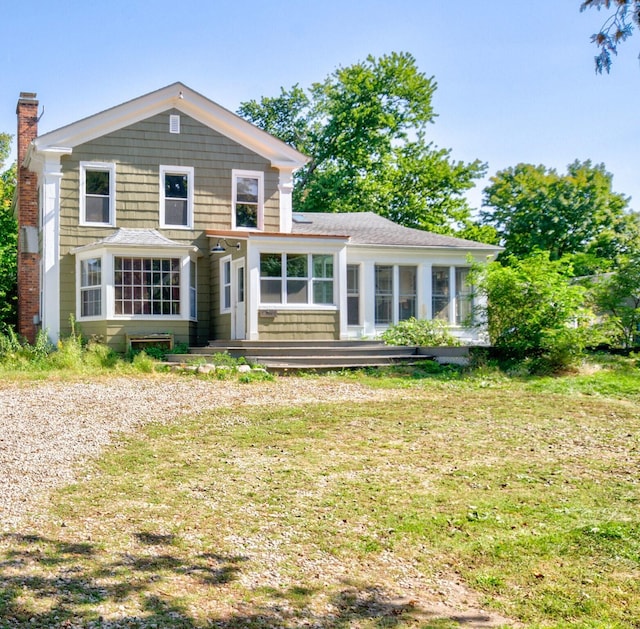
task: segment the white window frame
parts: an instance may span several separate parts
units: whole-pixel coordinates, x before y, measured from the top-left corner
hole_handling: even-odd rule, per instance
[[[226,256],[221,258],[219,263],[220,283],[220,314],[227,314],[231,312],[231,304],[232,266],[232,256]],[[225,276],[225,268],[228,268],[228,282]],[[227,295],[228,297],[228,303],[227,300]]]
[[[374,302],[374,326],[381,329],[397,324],[400,320],[400,300],[402,296],[406,296],[401,290],[400,273],[402,268],[411,268],[415,270],[416,283],[415,288],[415,293],[406,295],[413,297],[415,311],[413,316],[418,316],[418,289],[419,265],[407,263],[381,263],[374,263],[374,284],[373,288]],[[377,267],[391,267],[391,291],[384,293],[378,293],[376,289],[375,275]],[[391,322],[378,322],[375,318],[375,313],[377,309],[377,302],[378,296],[391,298]]]
[[[271,308],[295,310],[301,309],[308,310],[337,310],[337,299],[336,288],[338,281],[336,259],[335,253],[329,252],[316,251],[309,253],[296,252],[270,251],[264,250],[260,254],[281,256],[281,273],[279,277],[272,277],[264,276],[259,272],[260,293],[259,304],[260,308]],[[313,256],[328,256],[333,258],[333,278],[313,278]],[[303,255],[307,256],[307,273],[305,277],[288,277],[286,272],[288,255],[297,256]],[[314,303],[314,293],[313,289],[314,281],[332,282],[333,290],[333,300],[332,304]],[[303,281],[307,283],[307,302],[287,302],[287,283],[289,281]],[[262,300],[262,280],[280,280],[281,284],[280,289],[280,302],[266,302]],[[261,256],[259,262],[259,270],[261,270]]]
[[[176,250],[146,250],[142,251],[138,248],[131,247],[112,249],[105,247],[79,252],[76,256],[76,320],[81,321],[111,320],[124,321],[138,321],[142,320],[165,321],[197,321],[197,302],[193,304],[192,300],[197,297],[197,288],[194,296],[194,287],[197,287],[197,277],[194,282],[191,278],[191,272],[197,267],[195,254],[187,252],[183,249]],[[115,287],[114,262],[116,257],[161,259],[178,258],[180,262],[180,314],[174,315],[132,314],[115,314]],[[89,259],[101,259],[101,316],[82,317],[81,274],[81,266],[82,262]],[[196,317],[192,316],[194,311],[191,306],[195,305],[195,311]]]
[[[99,162],[81,161],[79,165],[80,169],[79,192],[79,225],[84,226],[115,227],[116,223],[115,209],[116,205],[115,201],[116,195],[116,164],[112,162]],[[109,171],[109,222],[96,222],[86,220],[86,175],[87,171]]]
[[[262,231],[264,228],[264,173],[261,171],[255,171],[232,169],[232,194],[231,217],[231,225],[233,230],[256,231]],[[237,214],[236,210],[237,200],[237,179],[243,177],[250,178],[254,178],[258,180],[258,194],[257,217],[257,227],[246,227],[237,225]]]
[[[193,321],[197,320],[197,311],[198,307],[197,292],[197,283],[198,279],[197,274],[197,264],[194,259],[190,259],[189,264],[189,318]]]
[[[77,319],[85,321],[94,321],[103,319],[105,310],[105,292],[104,269],[104,263],[103,256],[99,255],[89,255],[81,258],[77,261],[77,291]],[[100,260],[100,269],[101,281],[100,285],[82,286],[82,264],[91,260]],[[96,315],[82,316],[82,300],[83,292],[100,288],[100,314]]]
[[[159,201],[160,228],[166,229],[185,230],[193,229],[194,213],[194,168],[192,167],[165,165],[160,165],[159,170]],[[187,225],[167,224],[165,218],[165,175],[187,175]]]
[[[347,311],[347,325],[350,327],[357,327],[362,326],[363,315],[362,292],[362,264],[357,263],[353,264],[347,264],[346,289],[347,305],[346,303]],[[349,307],[349,298],[357,298],[358,320],[356,323],[348,323]],[[357,292],[350,292],[349,287],[349,270],[354,269],[357,286]]]

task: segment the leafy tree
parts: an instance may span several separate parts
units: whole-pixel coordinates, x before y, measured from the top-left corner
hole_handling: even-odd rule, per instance
[[[576,274],[588,274],[610,267],[617,257],[638,246],[640,239],[640,228],[637,215],[628,211],[628,198],[612,191],[612,177],[602,164],[594,165],[588,161],[569,164],[566,175],[540,165],[522,164],[498,172],[484,191],[483,203],[486,209],[481,212],[481,222],[495,228],[505,249],[503,256],[526,257],[537,249],[549,252],[551,261],[568,255],[574,258]]]
[[[16,167],[14,163],[10,168],[0,173],[0,329],[9,325],[16,325],[17,293],[17,225],[13,215],[12,202],[16,180]],[[7,134],[0,134],[0,170],[9,153],[11,136]]]
[[[447,233],[470,221],[470,209],[463,195],[486,170],[486,166],[477,160],[468,164],[452,161],[449,150],[437,148],[427,140],[427,127],[435,118],[431,100],[436,88],[435,81],[419,71],[414,58],[408,53],[394,53],[377,58],[370,56],[363,62],[339,68],[320,83],[316,83],[306,92],[297,85],[289,90],[281,89],[280,95],[242,103],[238,111],[240,115],[309,156],[311,161],[295,175],[294,206],[301,211],[347,212],[374,211],[406,226]]]
[[[592,35],[591,41],[597,45],[600,50],[599,54],[595,56],[595,68],[597,73],[602,74],[604,70],[609,74],[612,62],[612,54],[617,56],[617,48],[619,44],[627,40],[633,32],[633,23],[640,27],[640,0],[584,0],[579,7],[581,12],[591,8],[610,10],[613,6],[614,11],[603,24],[599,32]]]
[[[632,347],[637,344],[640,333],[640,253],[623,259],[614,274],[595,279],[590,292],[596,309],[606,317],[606,321],[617,331],[617,338],[623,347]]]
[[[486,322],[491,344],[506,351],[515,358],[523,358],[528,355],[543,356],[548,363],[557,366],[566,366],[582,349],[584,343],[583,330],[572,325],[586,314],[583,308],[585,289],[572,281],[572,268],[565,260],[551,260],[548,252],[537,251],[525,259],[510,258],[508,266],[495,262],[474,269],[470,279],[479,294],[485,297],[479,313],[479,320]]]

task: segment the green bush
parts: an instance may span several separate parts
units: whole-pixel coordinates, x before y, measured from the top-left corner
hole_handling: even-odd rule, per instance
[[[399,345],[403,346],[407,345],[426,346],[460,346],[460,341],[450,333],[447,323],[438,319],[427,320],[412,318],[401,321],[395,325],[390,327],[381,334],[381,338],[387,345]]]

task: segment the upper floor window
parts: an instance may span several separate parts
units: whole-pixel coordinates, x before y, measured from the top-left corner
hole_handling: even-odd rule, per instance
[[[160,166],[160,227],[165,228],[193,228],[193,189],[194,169],[190,167],[170,166]]]
[[[262,172],[252,171],[232,170],[233,183],[232,196],[232,229],[263,229],[263,208],[264,186],[264,176]]]
[[[80,225],[115,226],[115,163],[80,162]]]
[[[432,302],[433,318],[441,319],[460,326],[471,325],[473,317],[473,288],[468,282],[469,267],[439,267],[433,266],[432,271]]]

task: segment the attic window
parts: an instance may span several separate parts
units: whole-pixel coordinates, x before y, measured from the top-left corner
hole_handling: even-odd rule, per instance
[[[170,115],[169,124],[169,132],[173,134],[180,134],[180,115]]]

